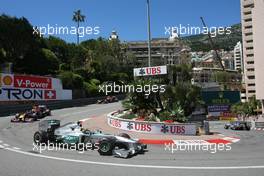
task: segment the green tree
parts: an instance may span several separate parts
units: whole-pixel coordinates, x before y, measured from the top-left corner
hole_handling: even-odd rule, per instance
[[[183,108],[184,112],[184,115],[187,116],[191,115],[196,106],[202,104],[200,93],[200,88],[191,84],[187,82],[183,83],[176,84],[175,86],[167,86],[166,91],[164,94],[162,99],[166,102],[165,107],[166,110],[173,111],[174,103],[178,103],[181,108]]]
[[[74,14],[72,20],[77,23],[77,45],[79,45],[79,26],[80,22],[84,22],[85,16],[81,14],[81,10],[76,10],[78,11],[74,11]]]
[[[39,75],[56,74],[56,73],[59,68],[59,63],[58,59],[54,53],[48,49],[42,48],[43,49],[32,50],[32,52],[26,54],[24,59],[19,60],[18,59],[17,64],[19,64],[19,71],[23,73],[26,73]],[[15,69],[18,70],[18,68]]]
[[[4,14],[0,16],[0,47],[4,52],[4,58],[1,59],[5,62],[9,62],[13,63],[14,68],[13,66],[15,72],[23,72],[25,71],[20,69],[22,65],[24,68],[25,60],[33,59],[31,60],[34,62],[39,57],[38,54],[40,51],[41,53],[40,48],[45,47],[44,40],[37,34],[33,32],[33,28],[26,18],[22,17],[22,18],[11,17]],[[35,57],[27,58],[26,57],[30,55]]]
[[[232,112],[243,116],[243,117],[253,115],[257,115],[257,114],[256,110],[260,108],[261,107],[261,103],[258,99],[257,101],[255,96],[251,97],[250,97],[248,102],[243,103],[239,102],[241,103],[237,103],[233,105],[232,104],[231,110]]]
[[[63,84],[63,88],[66,89],[79,89],[83,88],[84,84],[84,82],[83,77],[79,75],[69,71],[65,71],[67,72],[63,72],[58,75],[58,76],[61,80]]]
[[[171,76],[171,81],[172,85],[175,85],[180,82],[190,82],[190,81],[192,77],[191,72],[192,74],[192,70],[191,65],[183,64],[181,65],[175,65],[169,66],[169,73]]]
[[[132,109],[133,112],[138,114],[143,117],[145,117],[151,113],[157,114],[156,108],[158,106],[156,98],[154,93],[152,92],[149,94],[148,90],[144,89],[145,86],[151,86],[153,83],[149,81],[145,80],[135,80],[132,85],[136,88],[137,88],[139,84],[143,89],[139,91],[136,91],[129,93],[125,100],[122,103],[125,108]]]
[[[63,40],[59,38],[53,36],[49,36],[49,38],[45,39],[45,41],[47,48],[53,52],[57,57],[59,59],[60,63],[67,63],[71,62],[68,60],[70,59],[69,56],[69,51],[70,53],[69,49],[68,44]]]

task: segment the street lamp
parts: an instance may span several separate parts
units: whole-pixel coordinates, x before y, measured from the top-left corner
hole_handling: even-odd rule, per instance
[[[148,65],[150,68],[151,64],[151,60],[150,62],[151,58],[151,36],[150,21],[150,4],[149,0],[147,0],[147,10],[148,24]]]

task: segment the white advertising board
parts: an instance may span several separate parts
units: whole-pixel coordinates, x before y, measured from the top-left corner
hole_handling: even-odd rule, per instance
[[[160,75],[167,74],[167,66],[165,65],[166,66],[162,66],[148,67],[138,68],[134,68],[134,75],[135,77],[140,76],[149,76]]]
[[[112,127],[120,129],[129,131],[145,133],[156,134],[160,134],[179,135],[196,135],[196,128],[197,130],[196,124],[174,124],[158,123],[152,122],[154,123],[149,122],[139,121],[135,121],[123,119],[118,118],[114,117],[113,113],[109,113],[111,114],[108,114],[108,125]]]
[[[25,101],[30,100],[61,100],[72,99],[72,91],[70,90],[64,90],[62,89],[62,85],[60,80],[56,78],[46,77],[27,75],[5,74],[0,74],[0,101],[17,101],[21,100]]]

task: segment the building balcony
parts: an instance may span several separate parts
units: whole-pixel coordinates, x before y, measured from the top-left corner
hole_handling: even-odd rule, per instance
[[[254,57],[252,56],[246,56],[247,54],[246,52],[245,55],[244,60],[247,62],[254,61]]]
[[[244,9],[246,5],[246,7],[247,9],[248,7],[247,6],[251,6],[254,5],[254,1],[252,0],[243,0],[242,4]]]
[[[243,20],[242,24],[244,25],[242,26],[244,30],[245,26],[252,26],[252,21],[245,22],[243,18],[242,22]]]
[[[254,49],[251,49],[247,50],[246,48],[245,53],[245,55],[251,55],[254,54]],[[245,56],[248,58],[252,56],[249,56],[249,57]],[[248,62],[248,59],[247,60]]]
[[[249,29],[244,29],[244,33],[253,33],[253,32],[252,28],[247,28]]]
[[[244,13],[242,19],[251,19],[252,18],[252,14],[247,14],[245,15]]]
[[[253,47],[253,42],[251,43],[246,43],[244,47],[244,48],[249,47]]]
[[[243,13],[248,13],[252,11],[252,9],[250,8],[243,8],[243,12],[242,10]]]
[[[253,35],[249,36],[243,36],[243,40],[246,41],[253,40]]]
[[[248,76],[255,76],[255,72],[253,71],[247,71],[246,74]]]
[[[245,79],[245,83],[248,84],[255,84],[255,79]]]

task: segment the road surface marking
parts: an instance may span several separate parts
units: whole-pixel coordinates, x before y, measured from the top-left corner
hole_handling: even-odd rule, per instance
[[[66,158],[62,158],[51,156],[44,155],[40,154],[36,154],[18,150],[16,150],[9,148],[5,148],[5,150],[6,150],[22,154],[35,157],[50,159],[62,161],[72,162],[76,163],[89,164],[99,165],[106,166],[128,167],[133,168],[141,168],[168,169],[174,169],[193,170],[225,170],[244,169],[264,169],[264,166],[258,165],[260,166],[228,166],[226,167],[222,166],[216,167],[218,166],[212,167],[207,167],[203,166],[199,167],[199,166],[194,167],[190,166],[170,166],[150,165],[140,165],[128,164],[114,163],[100,162],[84,160],[79,160]]]

